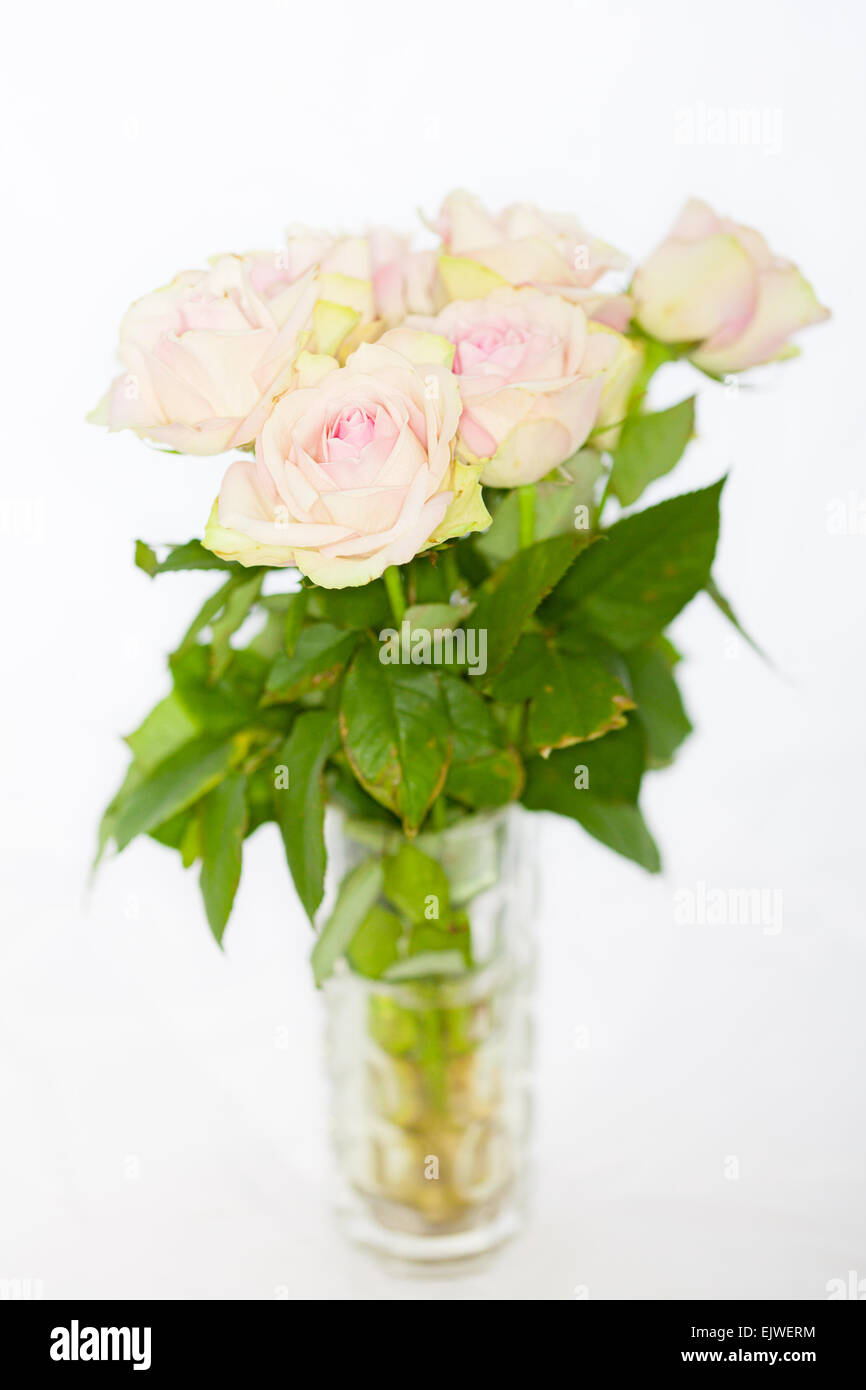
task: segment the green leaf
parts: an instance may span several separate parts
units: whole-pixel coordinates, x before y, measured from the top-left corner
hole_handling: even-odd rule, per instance
[[[354,817],[375,821],[380,825],[398,830],[398,823],[391,812],[367,794],[348,768],[332,765],[328,771],[328,784],[332,799],[337,802]]]
[[[644,732],[636,719],[630,719],[625,728],[571,749],[556,751],[547,758],[530,758],[526,765],[527,781],[522,800],[529,809],[550,811],[577,820],[589,833],[614,850],[652,872],[660,868],[659,854],[639,811],[637,803],[646,756]]]
[[[187,813],[187,824],[179,846],[183,867],[188,869],[202,854],[202,832],[200,819],[193,811]]]
[[[576,818],[587,832],[618,854],[633,861],[652,874],[661,871],[661,860],[658,848],[637,806],[604,802],[589,795],[580,805]]]
[[[356,654],[346,674],[341,692],[340,727],[345,751],[356,777],[370,795],[401,817],[407,834],[415,833],[444,783],[451,754],[450,725],[438,673],[427,669],[382,663],[375,648],[366,641]]]
[[[97,849],[91,869],[91,873],[95,872],[109,843],[115,836],[117,819],[121,808],[129,799],[132,793],[144,779],[144,771],[134,760],[128,767],[123,782],[103,814],[99,827]]]
[[[375,904],[366,914],[356,931],[346,952],[347,959],[354,970],[369,978],[380,978],[398,959],[397,945],[403,934],[402,922],[396,915]]]
[[[179,851],[186,835],[190,822],[195,819],[196,809],[193,805],[178,813],[148,832],[151,838],[164,845]]]
[[[302,588],[296,592],[288,596],[289,601],[285,613],[284,645],[286,654],[291,657],[294,653],[297,641],[300,635],[308,605],[310,593],[310,589]]]
[[[405,569],[407,599],[411,606],[425,606],[429,604],[446,604],[450,601],[452,585],[449,581],[447,567],[444,561],[444,552],[434,550],[428,554],[416,556]],[[456,559],[462,551],[459,547],[450,546],[447,553]]]
[[[190,717],[198,726],[213,735],[233,732],[247,724],[266,720],[268,714],[259,710],[259,703],[269,665],[267,661],[249,649],[234,650],[230,668],[214,682],[211,677],[209,652],[207,647],[195,644],[185,652],[170,659],[170,666],[177,697]]]
[[[377,632],[390,624],[391,611],[384,583],[378,579],[362,586],[343,589],[315,589],[310,591],[315,597],[315,605],[320,616],[336,626],[358,630],[370,630]]]
[[[217,942],[221,943],[240,879],[242,863],[242,847],[247,824],[246,778],[241,772],[231,774],[204,799],[201,808],[201,848],[202,864],[199,881],[209,924]]]
[[[380,634],[379,658],[389,665],[434,666],[439,674],[458,675],[469,666],[473,669],[486,667],[486,653],[474,628],[465,631],[458,626],[473,608],[471,602],[462,605],[428,604],[407,608],[398,626],[385,627]]]
[[[577,748],[552,754],[549,765],[556,759],[562,760],[559,766],[572,769],[577,765],[586,769],[588,781],[588,789],[594,797],[607,801],[637,803],[646,762],[646,737],[640,722],[631,716],[624,728],[583,744]]]
[[[242,568],[235,563],[223,560],[204,547],[199,540],[192,540],[184,544],[172,547],[164,560],[160,562],[153,548],[142,541],[136,540],[135,563],[152,577],[158,574],[175,571],[220,569],[235,572]]]
[[[488,703],[469,680],[445,680],[443,687],[453,734],[453,756],[445,783],[445,794],[474,810],[493,808],[506,804],[519,796],[524,780],[522,763],[516,750],[504,746],[504,737]]]
[[[487,631],[488,677],[502,669],[528,620],[545,597],[562,578],[588,539],[575,534],[549,538],[531,545],[497,568],[481,587],[472,622],[477,631]]]
[[[377,859],[367,859],[358,865],[345,877],[339,889],[334,909],[317,938],[311,957],[315,982],[318,987],[330,976],[336,963],[348,949],[361,923],[380,895],[383,877],[382,862]]]
[[[705,586],[706,591],[716,606],[734,627],[743,639],[766,663],[772,667],[773,663],[764,651],[741,625],[729,601],[720,591],[711,575]]]
[[[466,966],[463,954],[458,950],[429,951],[408,957],[385,972],[385,979],[396,982],[439,976],[457,976],[465,973]]]
[[[472,965],[471,931],[468,917],[465,912],[457,912],[447,922],[438,924],[430,922],[417,925],[412,930],[408,944],[408,957],[415,957],[432,952],[459,951],[467,968]]]
[[[658,644],[647,647],[633,649],[626,657],[633,694],[637,705],[637,717],[646,733],[650,766],[661,767],[670,764],[677,749],[690,732],[692,728],[671,670],[670,660]]]
[[[515,748],[505,748],[451,764],[445,786],[446,795],[475,811],[497,808],[517,799],[520,795],[524,784],[524,771],[521,759]]]
[[[522,800],[532,809],[549,809],[565,815],[575,815],[574,804],[586,798],[587,794],[603,801],[637,803],[645,762],[645,736],[638,722],[631,718],[625,728],[567,750],[557,750],[548,757],[527,759],[527,786]]]
[[[210,664],[211,680],[218,679],[224,672],[231,658],[230,638],[240,627],[248,615],[261,590],[263,571],[256,570],[235,579],[227,593],[222,613],[211,622],[211,647]]]
[[[495,698],[509,704],[530,700],[527,734],[530,744],[544,753],[589,739],[596,739],[611,730],[624,727],[625,712],[635,704],[621,683],[600,659],[569,643],[567,634],[526,633],[502,672],[494,681],[490,691]]]
[[[596,483],[604,470],[598,451],[586,449],[578,453],[564,463],[556,476],[536,484],[534,539],[538,541],[559,534],[571,533],[585,528],[577,524],[584,518],[575,509],[585,507],[590,513]],[[517,489],[510,489],[504,496],[495,512],[493,523],[484,534],[474,540],[475,547],[494,565],[514,555],[519,547],[519,501]]]
[[[584,744],[580,749],[554,753],[549,760],[534,758],[527,761],[527,782],[522,801],[531,810],[552,812],[575,819],[593,836],[617,852],[655,873],[661,867],[659,854],[637,806],[631,798],[635,786],[627,784],[624,775],[619,784],[624,794],[621,800],[609,799],[603,794],[614,791],[617,777],[615,770],[600,763],[593,774],[592,753],[611,741],[623,738],[624,731],[606,736],[595,744]],[[584,786],[583,766],[589,766],[589,786]]]
[[[466,581],[471,589],[478,589],[488,577],[494,567],[476,548],[475,542],[478,536],[468,538],[471,543],[456,544],[448,548],[447,553],[454,557],[458,581]]]
[[[439,603],[429,603],[410,606],[406,610],[403,621],[409,623],[409,635],[416,630],[431,632],[439,630],[452,630],[470,614],[474,604],[466,602],[461,604]]]
[[[671,471],[682,455],[694,431],[694,396],[664,411],[632,415],[626,419],[614,457],[610,488],[625,507],[636,501],[650,483]]]
[[[264,698],[266,704],[292,701],[311,690],[329,687],[338,679],[358,642],[358,634],[321,622],[302,630],[297,640],[293,655],[280,655],[274,663],[267,680]]]
[[[324,839],[324,765],[338,746],[339,740],[335,711],[329,710],[310,710],[299,715],[277,759],[288,771],[288,787],[275,786],[277,817],[291,874],[300,899],[311,921],[323,895],[326,854]]]
[[[159,568],[158,558],[154,550],[140,539],[135,542],[134,564],[151,577],[155,576]]]
[[[385,858],[383,894],[413,925],[429,921],[447,921],[450,910],[450,895],[447,875],[439,862],[411,844],[404,844],[396,854]],[[435,918],[429,915],[435,911]]]
[[[118,849],[122,849],[137,835],[150,831],[203,796],[221,781],[246,752],[249,741],[247,736],[238,734],[227,741],[216,741],[210,736],[200,737],[186,744],[157,766],[131,793],[121,806],[115,822],[115,837]]]
[[[543,609],[542,621],[567,621],[595,632],[621,652],[648,642],[660,632],[698,591],[707,585],[718,536],[720,495],[725,479],[706,489],[680,496],[618,521],[600,541],[582,553]]]
[[[259,629],[248,641],[245,649],[254,652],[270,664],[285,650],[286,613],[265,609],[260,600],[258,605],[264,608],[265,620]],[[237,648],[229,648],[230,663]]]
[[[248,815],[246,835],[250,835],[262,824],[277,820],[277,810],[274,766],[277,760],[276,756],[262,763],[246,776],[246,792]]]
[[[464,761],[480,753],[492,751],[502,747],[504,740],[501,730],[493,715],[491,706],[483,697],[478,687],[478,678],[470,677],[466,679],[443,679],[442,688],[452,732],[452,745],[454,761]]]
[[[172,692],[152,709],[137,730],[126,736],[125,741],[132,751],[137,764],[143,772],[150,772],[174,752],[201,733],[201,725],[188,712],[176,692]]]
[[[207,598],[185,633],[173,656],[182,656],[194,643],[199,635],[208,625],[217,613],[221,610],[234,586],[235,580],[232,576],[214,594]]]

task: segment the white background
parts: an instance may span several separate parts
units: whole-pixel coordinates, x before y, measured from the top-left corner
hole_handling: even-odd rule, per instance
[[[864,535],[828,531],[834,498],[864,503],[863,7],[851,2],[590,4],[344,3],[55,3],[7,13],[2,93],[6,199],[3,310],[2,934],[0,938],[0,1278],[41,1280],[45,1296],[440,1299],[825,1297],[828,1279],[866,1278],[863,1086]],[[288,221],[353,228],[378,220],[406,227],[459,184],[497,205],[520,198],[580,214],[588,227],[640,258],[693,191],[753,226],[801,264],[836,317],[803,337],[804,357],[733,394],[708,386],[698,404],[701,436],[675,478],[655,486],[649,501],[730,472],[717,577],[779,668],[774,674],[737,641],[707,600],[697,600],[677,623],[684,688],[697,729],[675,769],[648,778],[645,810],[665,852],[666,874],[651,880],[564,822],[542,821],[536,1199],[530,1232],[485,1273],[449,1284],[394,1280],[342,1245],[329,1216],[319,1005],[306,964],[311,934],[291,889],[273,826],[252,840],[224,955],[208,936],[194,878],[156,843],[137,843],[85,893],[96,820],[126,765],[120,740],[166,688],[163,659],[211,582],[203,575],[149,580],[131,565],[132,539],[179,540],[200,533],[224,463],[159,456],[128,435],[110,437],[82,423],[112,374],[116,325],[129,300],[215,252],[276,244]],[[673,893],[698,885],[783,890],[783,930],[675,926]],[[689,117],[700,141],[709,107],[764,110],[771,139],[759,145],[677,143]],[[671,400],[692,384],[679,378],[663,384]]]

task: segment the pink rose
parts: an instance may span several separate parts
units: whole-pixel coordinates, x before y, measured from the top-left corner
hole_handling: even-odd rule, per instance
[[[486,298],[452,302],[433,320],[410,319],[411,328],[427,328],[455,345],[453,369],[459,383],[463,407],[460,423],[461,450],[468,459],[482,462],[481,482],[500,488],[535,482],[582,447],[597,420],[607,371],[616,363],[623,341],[615,331],[590,326],[582,309],[558,296],[531,289],[504,289],[493,290]]]
[[[277,264],[281,268],[288,283],[292,283],[314,267],[322,274],[339,274],[364,282],[370,279],[369,250],[366,237],[339,235],[322,230],[312,229],[302,224],[292,224],[287,228],[285,247],[277,254]]]
[[[444,364],[449,346],[429,336],[404,335],[406,352],[418,347],[421,366],[386,344],[362,345],[343,368],[327,359],[304,356],[299,362],[302,385],[281,397],[257,439],[255,460],[237,461],[228,469],[203,543],[218,554],[246,565],[296,566],[317,583],[332,588],[361,585],[381,575],[388,566],[407,562],[426,546],[490,523],[481,500],[477,474],[454,463],[453,446],[461,410],[456,382]]]
[[[437,288],[438,272],[436,251],[412,251],[409,239],[387,228],[377,228],[370,233],[368,239],[373,293],[377,316],[389,324],[397,323],[408,314],[433,314],[437,307]]]
[[[445,199],[433,228],[441,235],[447,254],[442,274],[459,276],[461,267],[449,267],[448,258],[471,261],[483,266],[503,283],[519,286],[543,285],[561,287],[590,288],[607,270],[624,268],[627,259],[607,244],[588,234],[574,218],[544,212],[529,204],[513,204],[497,215],[490,214],[476,197],[458,190]],[[465,297],[459,287],[451,297]]]
[[[555,291],[561,296],[580,306],[589,320],[606,325],[620,333],[626,333],[633,315],[633,301],[628,293],[605,293],[594,289],[584,290],[562,287]]]
[[[119,353],[125,371],[89,418],[114,430],[129,428],[165,447],[189,454],[211,455],[252,442],[268,413],[274,396],[289,385],[293,361],[302,345],[331,353],[364,317],[373,317],[370,285],[338,268],[348,263],[344,255],[329,254],[327,273],[317,272],[323,249],[290,242],[283,251],[217,257],[209,269],[183,272],[169,285],[133,303],[121,323]]]
[[[706,203],[690,199],[668,236],[635,274],[632,286],[636,321],[650,335],[665,343],[696,344],[689,354],[694,364],[713,374],[735,372],[794,353],[788,342],[792,332],[826,319],[830,312],[819,304],[813,290],[793,264],[774,255],[758,232],[717,215]]]

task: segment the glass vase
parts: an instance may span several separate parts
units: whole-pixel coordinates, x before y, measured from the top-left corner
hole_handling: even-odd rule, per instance
[[[325,986],[332,1137],[339,1177],[338,1215],[349,1238],[386,1258],[412,1266],[444,1268],[483,1258],[518,1231],[524,1210],[530,1115],[531,996],[534,883],[527,814],[513,809],[470,817],[444,830],[420,835],[414,843],[446,869],[452,902],[471,922],[472,966],[458,975],[395,981],[365,978],[342,959]],[[330,899],[343,875],[367,856],[393,853],[403,841],[398,831],[336,815],[328,826]]]

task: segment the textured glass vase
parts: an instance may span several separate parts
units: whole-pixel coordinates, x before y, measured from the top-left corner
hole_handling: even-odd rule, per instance
[[[529,1067],[534,879],[526,813],[511,810],[472,817],[442,832],[420,835],[415,843],[445,867],[453,904],[466,913],[471,924],[474,966],[461,975],[396,982],[364,978],[342,960],[325,988],[333,1140],[340,1180],[339,1216],[350,1238],[396,1261],[439,1267],[484,1256],[518,1231],[524,1203],[530,1118]],[[329,825],[331,889],[363,857],[399,849],[402,837],[372,824],[337,818]]]

